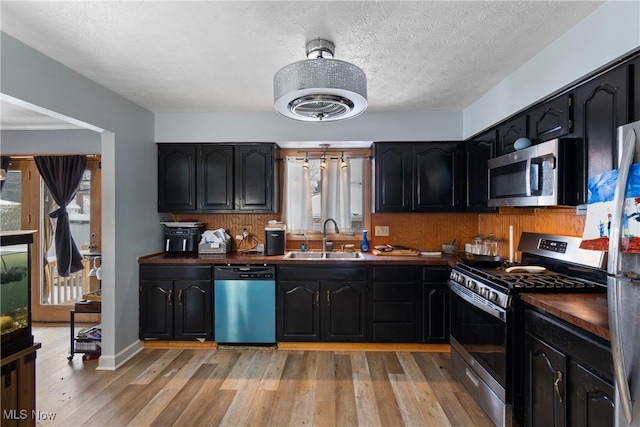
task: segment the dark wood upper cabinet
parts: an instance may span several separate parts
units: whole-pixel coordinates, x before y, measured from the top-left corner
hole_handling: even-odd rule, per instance
[[[180,144],[163,144],[158,146],[158,202],[159,212],[168,212],[191,211],[196,209],[196,147],[192,145]]]
[[[229,212],[234,211],[257,212],[273,212],[277,207],[275,164],[276,145],[271,143],[245,143],[241,144],[158,144],[159,165],[158,170],[158,212]]]
[[[573,131],[573,93],[565,93],[535,108],[529,113],[530,133],[530,138],[534,144],[561,137],[567,135]]]
[[[256,144],[254,145],[239,145],[235,147],[236,183],[236,205],[239,210],[250,211],[273,211],[274,197],[274,146],[267,144]]]
[[[234,197],[233,174],[234,166],[233,147],[224,145],[211,144],[198,146],[197,181],[199,183],[198,190],[198,209],[205,210],[229,210],[234,208]]]
[[[464,179],[462,143],[451,142],[435,143],[414,144],[413,149],[414,168],[413,189],[413,212],[425,212],[461,210],[463,206],[464,184]]]
[[[631,104],[632,108],[631,109],[632,113],[630,119],[631,123],[632,122],[640,120],[640,57],[632,61],[630,65],[633,84],[633,91]]]
[[[617,151],[615,146],[617,127],[627,123],[629,119],[629,65],[622,65],[579,86],[576,90],[576,110],[575,119],[576,125],[575,132],[580,141],[576,148],[577,156],[576,167],[578,183],[576,193],[576,204],[587,203],[586,189],[588,177],[617,168]]]
[[[374,148],[375,152],[375,189],[376,197],[375,204],[377,212],[410,212],[412,209],[412,174],[413,174],[411,157],[412,153],[410,143],[376,143]]]
[[[522,137],[528,137],[528,117],[525,113],[514,118],[502,125],[498,127],[497,132],[498,143],[497,148],[497,155],[500,155],[515,151],[514,144],[516,140]]]
[[[487,206],[488,197],[488,160],[496,156],[496,129],[473,139],[466,144],[466,174],[467,178],[466,205],[467,211],[472,212],[496,212],[497,208]]]
[[[376,212],[437,212],[463,209],[464,183],[464,171],[463,144],[458,142],[436,142],[404,143],[384,142],[374,144],[375,166],[375,199]]]

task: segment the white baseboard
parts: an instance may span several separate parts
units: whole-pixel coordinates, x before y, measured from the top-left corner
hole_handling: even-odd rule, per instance
[[[115,370],[124,365],[127,361],[133,357],[138,353],[144,349],[143,341],[139,341],[134,342],[116,355],[101,355],[99,359],[99,363],[96,370]]]

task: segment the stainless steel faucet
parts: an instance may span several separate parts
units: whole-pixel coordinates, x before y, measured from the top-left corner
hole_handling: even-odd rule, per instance
[[[335,234],[339,234],[339,229],[335,220],[331,218],[329,218],[324,222],[323,227],[322,250],[324,252],[328,251],[327,250],[327,245],[326,230],[326,226],[328,222],[333,222],[335,229]]]

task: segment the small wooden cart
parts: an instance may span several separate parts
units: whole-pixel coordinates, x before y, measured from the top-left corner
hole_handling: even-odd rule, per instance
[[[88,360],[99,356],[101,352],[101,338],[90,335],[77,335],[75,329],[75,316],[78,314],[101,314],[101,291],[96,291],[91,293],[83,295],[83,300],[75,304],[74,309],[70,313],[70,355],[67,357],[70,362],[73,358],[75,353],[84,353],[83,359]]]

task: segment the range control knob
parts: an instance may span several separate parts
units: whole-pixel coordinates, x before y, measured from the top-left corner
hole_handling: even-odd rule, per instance
[[[469,289],[473,290],[476,289],[476,282],[471,280],[472,279],[467,279],[466,283],[466,287]]]
[[[498,296],[497,292],[493,291],[491,291],[490,293],[489,291],[488,299],[492,301],[497,301],[498,297]]]
[[[483,287],[479,289],[479,294],[484,297],[486,298],[487,297],[488,289]]]

